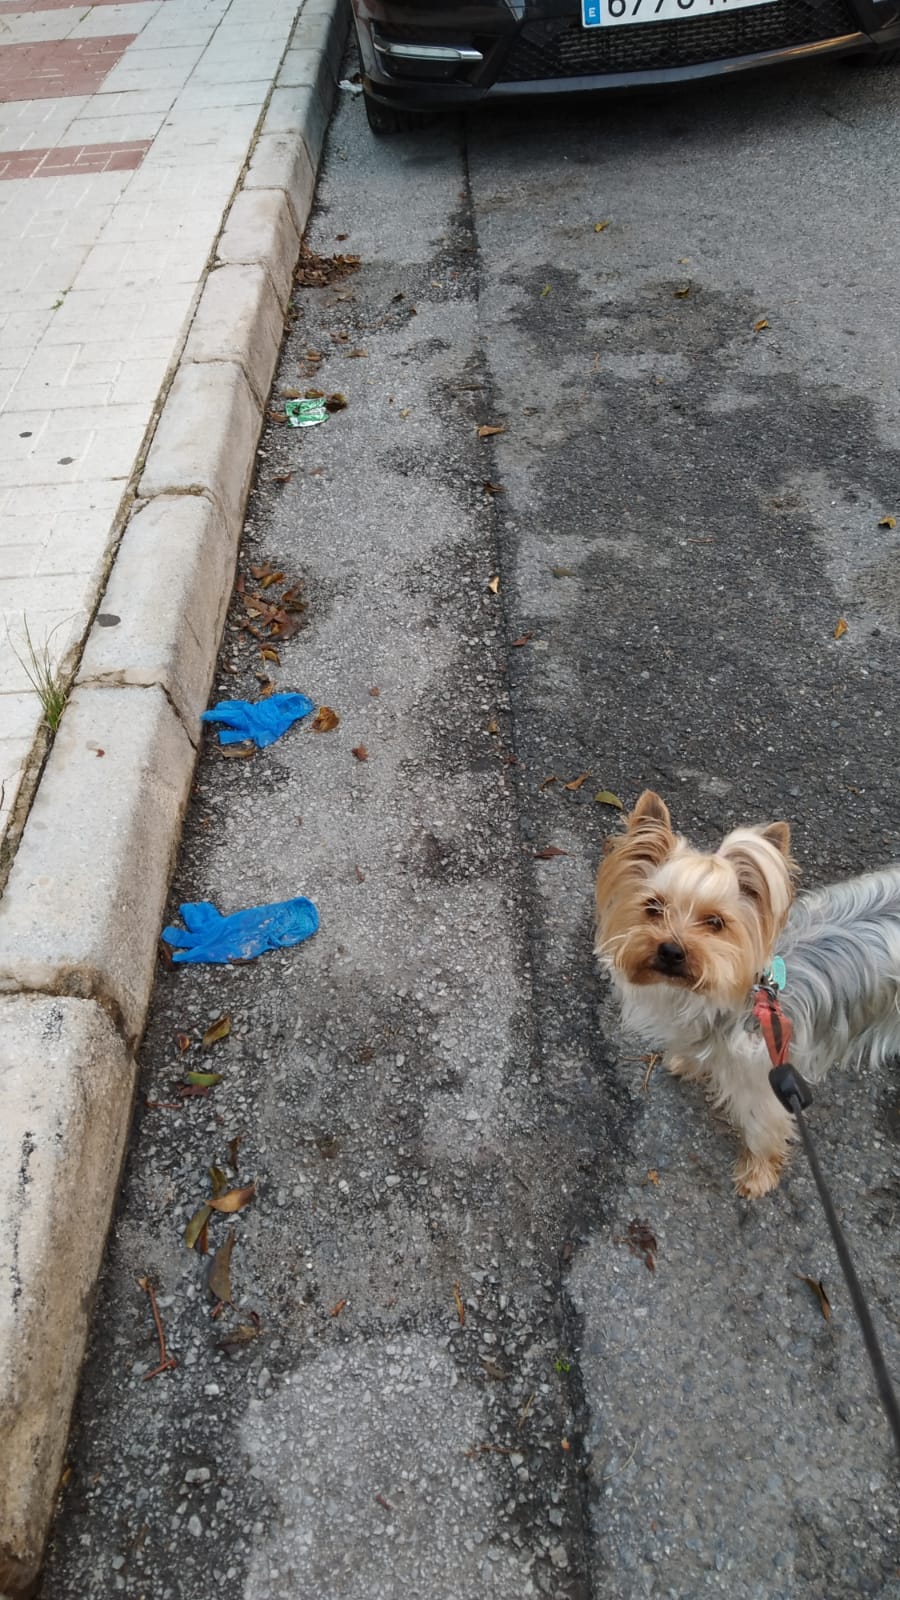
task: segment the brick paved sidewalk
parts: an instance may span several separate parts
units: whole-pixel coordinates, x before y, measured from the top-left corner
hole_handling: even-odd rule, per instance
[[[18,658],[26,655],[25,630],[63,666],[75,661],[130,498],[130,482],[165,382],[177,361],[210,256],[300,7],[295,0],[51,0],[0,0],[0,787],[0,831],[8,821],[40,728],[41,708]]]

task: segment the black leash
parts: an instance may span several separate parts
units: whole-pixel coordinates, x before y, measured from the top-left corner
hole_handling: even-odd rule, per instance
[[[782,1104],[796,1120],[857,1318],[859,1322],[882,1404],[893,1432],[895,1443],[900,1453],[900,1407],[877,1335],[872,1317],[854,1266],[847,1243],[819,1164],[813,1142],[802,1112],[813,1102],[810,1087],[791,1064],[787,1062],[771,1069],[769,1077],[772,1088]]]

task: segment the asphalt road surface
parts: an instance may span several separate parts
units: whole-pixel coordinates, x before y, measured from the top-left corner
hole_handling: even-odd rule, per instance
[[[160,970],[125,1185],[108,1259],[43,1600],[307,1600],[520,1600],[524,1597],[815,1600],[900,1596],[896,1461],[808,1173],[798,1156],[775,1196],[750,1206],[731,1193],[732,1143],[696,1093],[647,1068],[640,1043],[624,1037],[591,958],[591,877],[616,813],[594,795],[660,789],[680,827],[704,843],[739,821],[789,817],[807,884],[900,856],[898,626],[900,511],[899,72],[829,68],[651,102],[520,109],[376,143],[357,99],[341,97],[309,238],[314,252],[358,254],[359,268],[299,287],[276,390],[342,392],[349,403],[314,431],[267,427],[217,690],[254,697],[265,674],[340,713],[334,732],[301,727],[251,760],[224,760],[210,738],[198,775],[173,901],[211,899],[225,911],[305,892],[322,913],[314,941],[241,967]],[[900,1086],[892,1066],[875,1075],[832,1074],[810,1116],[892,1365],[900,1372],[898,1249]],[[242,1212],[210,1220],[211,1252],[233,1231],[232,1308],[213,1318],[206,1259],[182,1240],[215,1166],[258,1191]],[[295,587],[306,604],[274,662],[259,653],[267,617],[249,597]],[[152,1277],[176,1368],[146,1381],[159,1356],[142,1276]],[[220,1071],[223,1082],[181,1105],[173,1088],[186,1069]],[[225,1012],[232,1033],[204,1051],[198,1035]],[[655,1271],[633,1243],[638,1222],[656,1238]],[[824,1281],[829,1319],[803,1276]]]

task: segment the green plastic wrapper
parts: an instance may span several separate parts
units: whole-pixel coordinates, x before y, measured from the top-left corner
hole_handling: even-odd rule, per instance
[[[285,400],[285,415],[289,425],[296,428],[309,427],[315,426],[326,421],[328,415],[324,398],[302,398]]]

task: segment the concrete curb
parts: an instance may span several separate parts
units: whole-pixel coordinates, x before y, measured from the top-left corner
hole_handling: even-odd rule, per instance
[[[346,0],[306,0],[284,59],[241,187],[234,199],[138,484],[138,495],[89,634],[74,689],[25,824],[0,907],[0,1314],[0,1592],[22,1595],[35,1582],[52,1513],[126,1137],[135,1077],[134,1055],[150,1002],[159,929],[223,627],[266,397],[274,375],[300,242],[307,220],[347,29]]]

